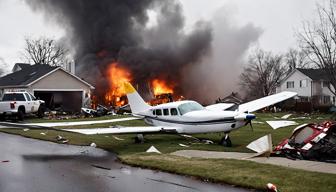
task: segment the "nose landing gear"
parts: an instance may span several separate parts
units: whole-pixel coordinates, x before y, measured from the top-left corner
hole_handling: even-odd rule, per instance
[[[225,134],[221,140],[220,143],[220,145],[222,145],[226,147],[232,147],[232,143],[230,137],[229,138],[229,133],[225,133]]]

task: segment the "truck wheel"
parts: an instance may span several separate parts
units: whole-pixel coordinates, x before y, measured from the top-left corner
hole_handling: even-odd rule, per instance
[[[44,106],[39,106],[39,107],[38,111],[37,116],[40,118],[44,117],[45,110]]]
[[[5,121],[5,115],[0,115],[0,121]]]
[[[24,113],[22,109],[19,109],[18,112],[17,116],[19,121],[23,121],[24,119]]]

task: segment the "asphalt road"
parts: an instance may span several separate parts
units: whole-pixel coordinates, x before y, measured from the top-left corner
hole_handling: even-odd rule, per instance
[[[3,133],[0,133],[0,192],[12,192],[16,191],[25,192],[58,192],[62,191],[71,192],[114,192],[125,191],[129,192],[136,191],[148,191],[146,192],[157,191],[163,192],[180,191],[184,192],[191,191],[210,191],[215,192],[219,191],[234,192],[242,192],[248,190],[236,188],[229,186],[213,184],[196,180],[182,176],[126,166],[116,161],[116,155],[97,148],[57,144],[49,142],[41,141]]]

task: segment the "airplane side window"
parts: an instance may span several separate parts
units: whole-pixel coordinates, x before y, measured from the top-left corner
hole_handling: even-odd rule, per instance
[[[162,113],[161,109],[156,109],[155,111],[156,115],[161,116],[162,114]]]
[[[173,117],[174,116],[178,115],[177,109],[176,108],[172,108],[170,109],[170,113]]]
[[[169,114],[169,110],[167,109],[163,109],[163,114],[166,116],[170,115]]]
[[[155,110],[152,111],[152,112],[154,116],[156,115]]]

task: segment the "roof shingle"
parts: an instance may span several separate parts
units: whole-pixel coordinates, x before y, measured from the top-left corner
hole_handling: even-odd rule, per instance
[[[300,72],[304,74],[313,80],[328,80],[328,76],[327,75],[323,69],[304,69],[298,68],[296,69],[300,71]]]
[[[53,67],[49,65],[43,64],[34,64],[36,65],[25,66],[22,70],[12,73],[9,74],[0,78],[0,86],[25,86],[52,71],[56,69],[58,67]]]

